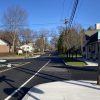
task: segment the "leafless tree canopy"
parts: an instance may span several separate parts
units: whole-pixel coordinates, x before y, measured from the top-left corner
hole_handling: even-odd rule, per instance
[[[12,50],[14,53],[16,45],[15,42],[18,36],[18,34],[21,28],[24,28],[22,27],[26,25],[27,18],[27,14],[26,11],[22,8],[18,6],[16,6],[8,8],[4,14],[4,17],[3,15],[5,30],[9,32],[10,32],[10,36],[12,41]]]
[[[18,6],[16,6],[8,8],[4,14],[3,20],[4,18],[4,24],[6,29],[11,31],[15,31],[15,28],[17,30],[21,27],[26,25],[27,21],[27,15],[26,11],[22,8]]]
[[[34,34],[32,30],[28,28],[26,28],[22,30],[19,35],[20,35],[22,42],[27,44],[28,43],[32,43],[33,41],[33,34]]]
[[[48,43],[49,31],[44,29],[41,29],[38,33],[36,41],[36,45],[38,49],[42,52],[44,52],[44,49],[45,51],[48,47]]]

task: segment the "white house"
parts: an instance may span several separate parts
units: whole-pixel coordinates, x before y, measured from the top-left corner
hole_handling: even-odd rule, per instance
[[[30,53],[34,51],[34,49],[31,45],[27,44],[20,46],[20,50],[21,49],[26,52],[26,51]]]

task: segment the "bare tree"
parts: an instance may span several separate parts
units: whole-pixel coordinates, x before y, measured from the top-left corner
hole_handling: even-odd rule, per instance
[[[89,30],[95,30],[95,27],[94,26],[90,26],[86,29]]]
[[[48,41],[49,31],[48,30],[42,29],[38,32],[40,33],[38,34],[41,41],[41,49],[43,53],[46,49],[46,47],[48,43],[47,39]]]
[[[18,33],[21,28],[26,24],[27,15],[25,10],[22,8],[18,6],[16,6],[8,8],[6,12],[5,12],[3,17],[4,21],[4,24],[7,31],[11,33],[10,34],[12,42],[12,50],[14,53],[16,45],[15,43],[17,36],[18,38]]]
[[[51,46],[53,50],[57,50],[57,44],[58,42],[59,34],[57,34],[57,32],[53,30],[52,29],[50,36],[51,34],[50,39],[51,37],[50,42]]]
[[[42,38],[38,38],[35,43],[36,47],[39,51],[43,52],[43,39]]]
[[[8,42],[12,45],[13,42],[11,38],[12,38],[11,33],[6,31],[2,31],[0,35],[0,39],[1,38]],[[17,39],[16,38],[16,40],[17,40]]]
[[[32,43],[33,41],[33,34],[34,34],[32,30],[28,28],[24,29],[23,29],[20,34],[22,42],[27,44],[28,43]]]

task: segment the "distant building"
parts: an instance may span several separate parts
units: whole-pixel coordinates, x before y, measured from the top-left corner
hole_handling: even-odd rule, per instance
[[[21,49],[25,52],[29,52],[30,53],[34,51],[34,49],[32,45],[28,44],[23,44],[25,45],[20,46],[20,50]]]
[[[0,39],[0,53],[10,53],[12,51],[11,48],[11,44],[8,42],[2,39]]]

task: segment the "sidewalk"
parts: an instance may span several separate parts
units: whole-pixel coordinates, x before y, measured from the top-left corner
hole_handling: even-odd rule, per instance
[[[40,57],[40,55],[36,55],[32,57],[28,57],[22,56],[16,57],[10,56],[12,57],[0,57],[0,60],[7,59],[5,60],[12,59],[24,59],[35,58]]]
[[[30,89],[30,90],[25,96],[22,100],[100,100],[100,86],[98,86],[96,85],[96,81],[85,81],[81,80],[79,81],[75,81],[71,80],[73,81],[62,81],[47,83],[38,85]]]

